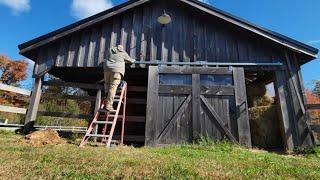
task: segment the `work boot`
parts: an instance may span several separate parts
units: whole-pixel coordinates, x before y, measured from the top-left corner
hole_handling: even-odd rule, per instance
[[[115,111],[113,107],[114,106],[108,105],[106,107],[107,112],[108,111]]]

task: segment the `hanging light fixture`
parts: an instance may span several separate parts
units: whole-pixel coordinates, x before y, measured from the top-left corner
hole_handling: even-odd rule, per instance
[[[170,16],[170,15],[167,14],[165,10],[164,11],[162,15],[158,17],[158,22],[163,25],[165,25],[169,24],[172,20]]]

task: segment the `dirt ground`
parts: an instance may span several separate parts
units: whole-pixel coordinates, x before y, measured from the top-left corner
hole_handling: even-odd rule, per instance
[[[33,145],[37,146],[42,145],[54,145],[65,144],[66,142],[59,136],[58,132],[55,131],[51,129],[45,129],[47,130],[42,130],[34,132],[21,138],[21,143],[24,143]]]

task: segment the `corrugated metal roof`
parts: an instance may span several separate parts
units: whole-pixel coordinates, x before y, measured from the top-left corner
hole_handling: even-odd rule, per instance
[[[251,23],[243,19],[221,10],[196,0],[180,0],[191,5],[197,5],[202,8],[216,14],[218,14],[232,21],[236,22],[249,28],[254,29],[259,35],[263,35],[274,38],[274,41],[283,45],[287,46],[292,49],[299,50],[306,54],[315,58],[319,50],[318,49],[283,35],[267,29]],[[100,18],[108,15],[112,16],[114,12],[130,6],[135,7],[134,5],[140,5],[151,0],[131,0],[124,3],[102,12],[62,28],[52,32],[29,41],[19,45],[20,53],[23,54],[31,50],[43,45],[49,43],[44,40],[50,39],[49,38],[53,41],[62,37],[55,37],[68,31],[73,32],[79,30],[88,26],[92,23],[94,24],[105,19]],[[41,44],[39,44],[43,41],[45,41]]]

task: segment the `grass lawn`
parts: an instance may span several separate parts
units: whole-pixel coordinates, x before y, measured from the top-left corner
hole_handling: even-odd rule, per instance
[[[6,132],[0,132],[0,179],[19,179],[23,178],[30,179],[107,179],[111,178],[118,179],[143,179],[214,179],[218,178],[225,179],[249,179],[253,178],[286,179],[320,179],[320,154],[318,148],[318,154],[314,154],[306,156],[287,156],[258,151],[254,152],[238,146],[227,143],[203,143],[199,145],[186,145],[157,148],[144,148],[120,147],[109,149],[102,147],[89,147],[81,148],[72,144],[33,147],[29,145],[18,143],[21,136]]]

